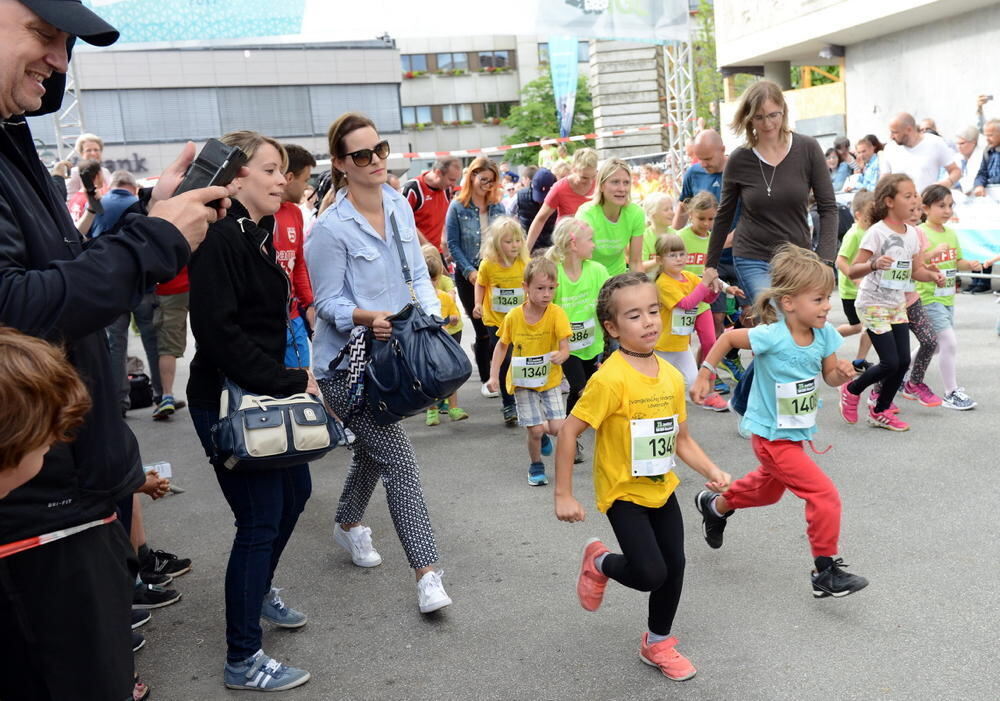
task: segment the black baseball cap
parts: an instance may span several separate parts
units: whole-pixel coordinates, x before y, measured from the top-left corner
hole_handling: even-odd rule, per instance
[[[537,203],[542,203],[550,190],[557,180],[554,174],[548,168],[539,168],[533,177],[531,182],[533,199]]]
[[[117,41],[120,35],[118,31],[91,10],[82,4],[81,0],[18,0],[44,20],[58,29],[95,46],[108,46]]]

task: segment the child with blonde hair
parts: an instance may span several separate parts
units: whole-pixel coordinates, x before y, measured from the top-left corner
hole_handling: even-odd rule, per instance
[[[643,236],[642,260],[643,270],[649,275],[651,280],[656,278],[657,266],[655,247],[659,236],[669,233],[676,233],[671,225],[674,215],[674,200],[668,194],[661,192],[653,192],[646,196],[641,203],[645,216],[646,227]]]
[[[451,278],[444,274],[444,268],[440,253],[434,245],[428,244],[421,247],[430,278],[441,303],[441,317],[449,323],[444,328],[460,345],[463,326],[462,319],[455,300],[455,285]],[[451,421],[459,421],[469,418],[469,414],[458,405],[457,390],[452,396],[427,409],[425,423],[429,426],[440,425],[440,411],[446,411]]]
[[[697,366],[690,349],[690,339],[694,330],[699,303],[715,301],[717,294],[712,288],[718,278],[714,269],[708,269],[702,279],[685,269],[687,253],[683,240],[677,234],[665,234],[658,239],[656,251],[660,272],[655,282],[661,307],[662,329],[655,347],[657,354],[676,368],[684,377],[686,386],[693,384],[697,371]],[[714,391],[698,404],[702,408],[719,412],[728,411],[728,404]]]
[[[532,487],[548,484],[542,454],[551,454],[551,443],[547,453],[542,452],[542,439],[557,435],[566,415],[560,387],[562,379],[562,365],[569,356],[570,323],[566,313],[552,301],[558,282],[557,266],[548,258],[536,257],[529,262],[524,270],[523,283],[526,290],[526,301],[509,312],[504,318],[494,352],[488,386],[491,391],[497,391],[502,371],[507,391],[515,397],[518,421],[526,429],[529,457],[528,482]],[[501,369],[510,350],[511,354],[506,372]]]
[[[722,335],[703,363],[690,393],[696,403],[707,395],[718,364],[732,347],[753,350],[756,373],[741,426],[752,434],[752,447],[760,463],[757,469],[732,483],[722,495],[702,490],[694,500],[703,520],[704,537],[711,549],[721,548],[726,524],[736,509],[774,505],[788,490],[806,502],[807,535],[816,567],[810,576],[814,598],[843,597],[866,587],[867,579],[845,572],[843,560],[837,557],[841,517],[841,500],[836,486],[806,452],[804,446],[816,433],[816,415],[819,405],[816,377],[821,373],[826,384],[835,387],[849,381],[856,374],[852,364],[835,356],[844,339],[827,320],[834,281],[832,272],[814,252],[786,243],[779,248],[770,265],[772,284],[756,298],[754,313],[762,323],[750,329],[733,330]]]
[[[516,219],[509,217],[499,217],[492,222],[484,234],[480,252],[481,261],[475,285],[475,303],[472,314],[474,318],[481,319],[490,333],[491,354],[495,351],[499,338],[499,330],[507,313],[524,303],[525,297],[523,286],[524,272],[530,256],[523,230]],[[500,384],[503,418],[506,426],[517,426],[518,419],[514,397],[507,389],[505,384]],[[510,360],[509,353],[503,360],[501,372],[506,373]]]
[[[571,412],[582,393],[587,382],[594,373],[604,349],[604,336],[600,329],[596,314],[596,305],[600,289],[609,276],[606,267],[590,259],[594,251],[593,231],[587,222],[573,218],[562,218],[552,233],[552,245],[546,256],[556,264],[558,276],[554,302],[565,311],[570,322],[572,334],[569,343],[570,355],[562,367],[570,390],[567,396],[567,413]],[[583,461],[582,446],[577,442],[575,464]]]

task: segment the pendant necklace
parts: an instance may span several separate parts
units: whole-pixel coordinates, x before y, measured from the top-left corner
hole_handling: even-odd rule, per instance
[[[772,186],[776,173],[777,165],[773,166],[774,170],[773,169],[772,176],[770,182],[767,179],[764,173],[762,164],[763,162],[763,158],[762,160],[758,154],[758,163],[763,180],[766,187],[767,194],[770,199],[771,195]]]

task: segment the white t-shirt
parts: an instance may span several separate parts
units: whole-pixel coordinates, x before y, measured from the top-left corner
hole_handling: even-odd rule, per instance
[[[912,259],[921,250],[918,234],[915,228],[907,224],[905,234],[899,234],[891,230],[883,220],[873,225],[865,232],[859,247],[872,252],[871,259],[877,259],[884,255],[890,255],[894,260],[905,262],[912,266]],[[876,270],[868,274],[858,282],[858,291],[855,307],[876,306],[894,308],[905,302],[905,291],[899,283],[890,287],[890,271]]]
[[[914,181],[918,194],[930,185],[940,181],[941,169],[956,162],[955,153],[950,149],[942,138],[931,134],[923,134],[919,143],[911,148],[892,143],[883,150],[880,159],[881,175],[892,173],[905,173]]]

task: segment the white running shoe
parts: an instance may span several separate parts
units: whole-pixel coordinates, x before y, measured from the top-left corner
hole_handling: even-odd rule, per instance
[[[347,531],[342,528],[340,524],[335,524],[334,531],[334,541],[350,553],[353,563],[360,567],[374,567],[382,564],[382,559],[379,553],[373,547],[371,537],[372,530],[365,526],[356,526]]]
[[[481,395],[485,398],[495,398],[499,396],[499,392],[493,392],[489,390],[487,384],[483,383],[481,387]]]
[[[442,579],[443,572],[432,571],[425,574],[417,583],[419,609],[421,613],[430,613],[452,604],[452,600],[447,594],[443,586]]]
[[[978,404],[966,394],[963,387],[959,387],[954,390],[943,397],[943,407],[961,411],[973,409]]]

